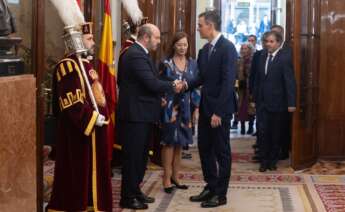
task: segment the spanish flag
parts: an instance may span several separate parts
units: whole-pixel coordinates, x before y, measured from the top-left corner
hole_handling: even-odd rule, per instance
[[[112,156],[113,144],[115,141],[115,118],[116,96],[116,73],[114,65],[113,39],[112,34],[111,9],[111,4],[109,0],[105,0],[104,3],[105,8],[103,24],[103,28],[100,48],[99,57],[99,69],[98,69],[100,77],[101,82],[103,86],[107,102],[107,107],[109,114],[111,118],[108,127],[108,133],[107,137],[108,139],[109,159],[111,160]]]

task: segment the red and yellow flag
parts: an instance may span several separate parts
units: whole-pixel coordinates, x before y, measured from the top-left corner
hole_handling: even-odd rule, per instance
[[[112,35],[112,25],[111,16],[110,1],[108,0],[104,0],[105,10],[103,23],[103,27],[99,57],[99,69],[98,69],[100,77],[101,83],[102,83],[107,101],[107,108],[111,118],[110,123],[108,127],[108,137],[107,135],[108,141],[109,157],[111,160],[112,156],[113,144],[115,141],[115,118],[116,96],[116,74],[114,66],[113,38]]]

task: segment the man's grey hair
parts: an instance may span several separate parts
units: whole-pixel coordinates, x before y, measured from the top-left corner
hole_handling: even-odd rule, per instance
[[[153,33],[152,28],[153,27],[149,27],[151,26],[144,24],[146,25],[144,25],[140,27],[139,26],[138,34],[137,38],[140,39],[142,39],[146,34],[149,37],[151,37]]]

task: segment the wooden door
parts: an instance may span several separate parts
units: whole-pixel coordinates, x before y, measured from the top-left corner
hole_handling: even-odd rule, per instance
[[[37,211],[40,212],[42,211],[43,199],[43,159],[42,152],[44,140],[44,107],[45,101],[43,93],[43,86],[45,68],[44,57],[44,50],[45,36],[44,29],[45,21],[44,16],[45,0],[34,0],[32,6],[33,15],[32,20],[33,25],[32,26],[32,68],[35,78],[36,76],[37,102],[37,113],[36,124],[37,128],[36,156],[37,160],[36,164],[37,176],[37,198],[36,202],[37,206]]]
[[[344,1],[334,0],[318,0],[321,2],[320,13],[319,17],[321,17],[320,28],[320,55],[319,88],[319,95],[318,97],[319,105],[317,113],[318,120],[317,135],[317,140],[319,144],[319,156],[323,159],[340,160],[345,158],[345,95],[345,82],[344,84],[345,74],[344,68],[345,66],[345,32],[345,5]]]
[[[292,167],[295,169],[302,169],[311,166],[317,159],[317,128],[318,94],[318,72],[319,48],[320,34],[318,24],[320,21],[318,12],[319,8],[318,0],[287,0],[287,37],[293,48],[293,59],[297,84],[297,110],[294,114],[293,120],[292,141]]]

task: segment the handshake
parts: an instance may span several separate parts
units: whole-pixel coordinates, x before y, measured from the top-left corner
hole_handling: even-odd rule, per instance
[[[188,86],[186,81],[179,80],[175,80],[172,85],[173,85],[174,92],[176,93],[180,93],[186,90],[187,90]]]

